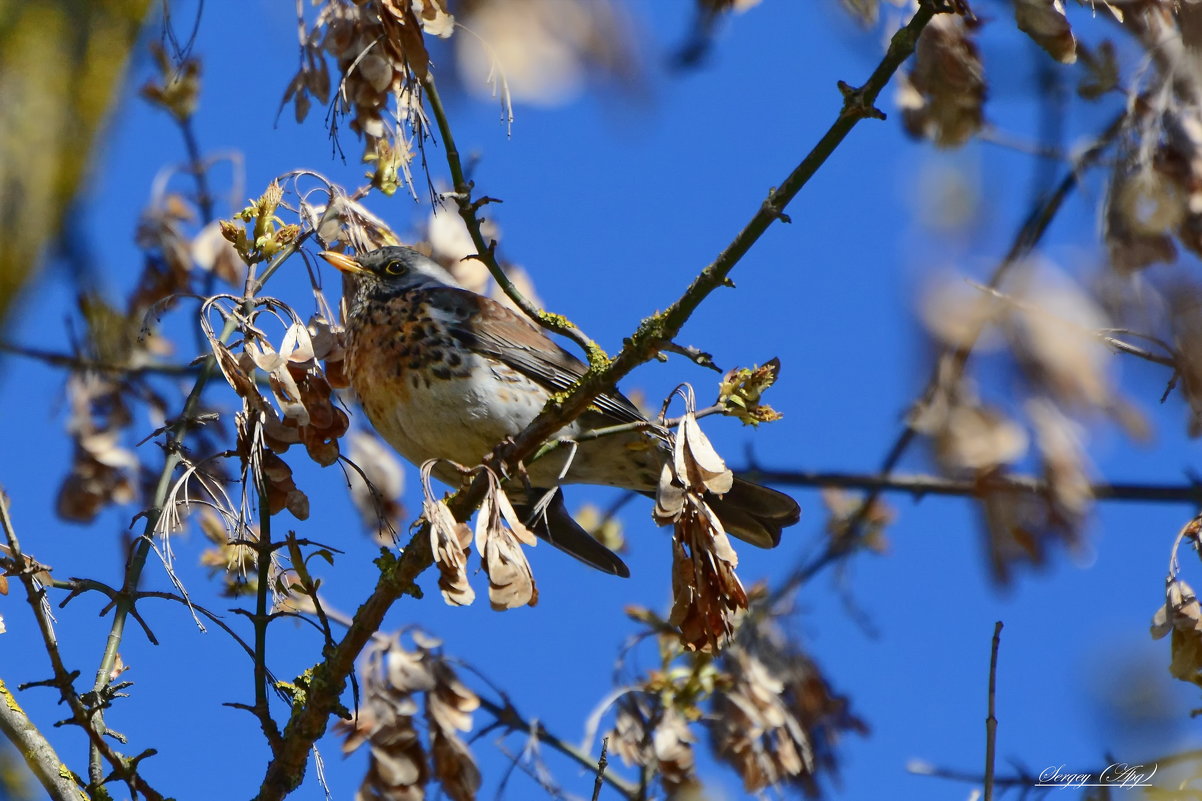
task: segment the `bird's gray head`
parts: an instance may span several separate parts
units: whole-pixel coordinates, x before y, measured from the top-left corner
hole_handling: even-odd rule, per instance
[[[440,287],[461,287],[447,271],[433,260],[414,250],[403,246],[389,246],[354,256],[332,251],[323,251],[319,255],[342,272],[347,278],[346,287],[348,294],[391,295],[414,289]]]

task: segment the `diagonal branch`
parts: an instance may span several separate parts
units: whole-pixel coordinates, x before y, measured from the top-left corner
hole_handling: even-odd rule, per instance
[[[0,678],[0,732],[15,745],[47,794],[54,801],[86,801],[87,796],[63,768],[64,764],[50,744],[24,712],[4,681]]]
[[[590,366],[595,360],[603,362],[606,358],[604,351],[565,317],[542,310],[522,294],[505,273],[495,256],[495,242],[485,242],[482,231],[482,224],[477,214],[479,208],[489,202],[499,202],[492,198],[484,197],[477,200],[472,199],[473,184],[466,177],[450,125],[432,74],[428,72],[422,83],[442,139],[454,188],[453,197],[477,251],[477,257],[486,267],[500,288],[518,307],[528,317],[549,330],[567,337],[581,346],[588,355]]]
[[[553,398],[530,426],[509,445],[500,446],[493,452],[511,469],[535,452],[543,441],[584,412],[597,395],[611,388],[637,366],[649,360],[673,340],[699,304],[715,289],[728,284],[731,270],[775,220],[787,220],[782,211],[861,119],[882,116],[872,105],[895,71],[913,52],[918,36],[937,11],[934,0],[923,0],[909,23],[895,34],[882,61],[860,89],[844,89],[844,104],[828,131],[777,188],[771,190],[745,226],[666,311],[647,317],[613,361],[595,360],[588,373],[569,391]],[[427,525],[420,527],[397,560],[385,553],[377,563],[382,573],[372,593],[356,613],[349,629],[323,662],[312,669],[306,704],[296,706],[284,732],[283,742],[268,767],[256,799],[263,801],[282,799],[302,782],[309,749],[326,730],[329,717],[337,708],[357,656],[380,625],[386,612],[402,594],[421,594],[413,580],[433,562]],[[459,492],[448,504],[457,519],[467,519],[484,494],[486,477],[481,472],[466,491]],[[491,255],[487,246],[479,251],[487,265]],[[478,227],[472,238],[480,246]]]

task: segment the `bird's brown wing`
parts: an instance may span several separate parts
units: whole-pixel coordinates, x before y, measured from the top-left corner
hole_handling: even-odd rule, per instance
[[[466,290],[448,287],[430,290],[440,296],[432,305],[451,311],[452,319],[446,321],[450,335],[469,348],[503,363],[553,391],[563,391],[575,383],[588,370],[585,364],[558,345],[526,318],[495,301]],[[617,391],[601,394],[593,401],[596,407],[620,423],[645,421],[645,416],[634,404]]]

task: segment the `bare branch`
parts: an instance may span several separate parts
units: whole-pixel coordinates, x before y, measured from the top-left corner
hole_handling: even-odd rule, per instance
[[[831,471],[783,471],[753,468],[735,471],[739,476],[759,482],[790,486],[815,487],[831,487],[866,490],[878,496],[885,492],[902,492],[919,499],[929,495],[973,498],[989,490],[1017,490],[1036,493],[1048,492],[1047,482],[1034,476],[1013,474],[993,475],[981,480],[946,478],[927,474],[858,473]],[[1094,499],[1108,501],[1180,503],[1196,506],[1202,504],[1202,486],[1196,483],[1168,484],[1104,482],[1090,485]]]
[[[1003,626],[1002,621],[996,621],[992,640],[988,687],[988,712],[986,721],[985,767],[983,801],[992,801],[994,788],[994,781],[997,723],[995,703],[996,699],[996,689],[997,667],[1000,642],[1000,636]]]

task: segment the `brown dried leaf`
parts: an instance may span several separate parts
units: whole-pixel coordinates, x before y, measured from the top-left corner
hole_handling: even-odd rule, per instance
[[[1153,621],[1152,634],[1158,639],[1171,631],[1171,654],[1170,673],[1176,678],[1202,686],[1202,608],[1192,588],[1185,582],[1179,579],[1170,579],[1166,585],[1166,603],[1158,611]]]
[[[474,801],[481,782],[480,772],[468,747],[459,736],[457,732],[471,730],[471,713],[479,707],[479,698],[459,680],[444,660],[438,658],[430,665],[435,687],[426,694],[426,717],[429,727],[434,774],[449,797],[457,801]]]
[[[1014,0],[1015,18],[1018,28],[1029,36],[1054,58],[1062,63],[1069,64],[1075,63],[1077,56],[1076,41],[1066,17],[1062,0]]]
[[[830,514],[826,524],[827,531],[833,540],[839,541],[854,533],[859,537],[856,545],[878,553],[884,553],[889,548],[885,530],[896,519],[896,511],[881,498],[875,498],[866,511],[862,511],[863,499],[859,494],[854,495],[833,487],[824,487],[821,492],[821,497]]]
[[[935,16],[923,31],[918,41],[911,71],[901,80],[898,100],[906,130],[913,136],[933,140],[939,147],[957,147],[967,142],[982,126],[986,87],[983,68],[977,48],[971,37],[973,30],[961,15],[940,14]]]
[[[421,81],[429,71],[429,55],[426,49],[421,27],[410,2],[403,0],[379,0],[380,20],[387,35],[390,52],[401,59],[411,72]],[[375,90],[382,93],[392,82],[390,66],[388,79]]]
[[[819,796],[818,772],[837,773],[836,747],[841,736],[848,732],[867,733],[867,726],[851,712],[847,697],[836,694],[813,660],[776,623],[780,611],[761,608],[748,617],[747,625],[753,628],[715,662],[718,672],[713,681],[712,709],[705,717],[712,735],[716,755],[738,771],[749,793],[759,793],[770,787],[780,796],[791,796],[790,789],[798,789],[808,797]]]
[[[676,521],[684,510],[686,499],[686,490],[675,479],[671,464],[665,463],[662,469],[656,492],[656,501],[652,514],[654,521],[662,526]]]
[[[988,293],[970,285],[962,276],[946,275],[935,279],[924,292],[919,305],[919,313],[928,331],[943,343],[955,348],[972,347],[979,351],[997,349],[1000,339],[990,326],[998,319],[1001,303]]]
[[[222,281],[232,286],[241,287],[245,280],[247,268],[235,249],[222,233],[219,221],[214,221],[203,228],[193,239],[190,246],[191,260],[201,269],[214,274]]]
[[[1028,444],[1027,434],[1019,424],[1007,418],[998,410],[980,405],[957,405],[949,409],[941,427],[934,435],[935,456],[944,471],[955,473],[965,470],[977,471],[988,470],[1013,462],[1025,454]]]
[[[716,752],[734,767],[742,778],[746,792],[754,793],[815,772],[814,752],[808,735],[787,704],[784,681],[770,671],[762,662],[742,648],[734,647],[729,650],[723,660],[730,673],[731,685],[715,695],[713,725]]]
[[[1127,275],[1156,263],[1172,263],[1178,256],[1170,232],[1171,227],[1183,217],[1182,200],[1175,186],[1151,169],[1120,165],[1113,173],[1105,203],[1103,234],[1113,269]]]
[[[673,468],[676,477],[687,489],[698,492],[705,490],[721,495],[729,491],[733,483],[733,475],[702,431],[693,412],[689,411],[681,417],[674,443]]]
[[[459,606],[470,605],[476,596],[469,583],[466,570],[467,558],[472,540],[472,531],[466,523],[456,521],[444,502],[427,497],[423,503],[423,515],[430,524],[430,545],[434,560],[440,574],[438,584],[444,600],[448,605]]]
[[[351,723],[340,721],[335,726],[346,736],[342,751],[347,755],[365,743],[370,743],[371,751],[368,770],[357,797],[384,799],[392,801],[419,801],[424,797],[429,771],[425,752],[414,722],[418,708],[410,692],[390,682],[392,664],[408,657],[420,663],[419,655],[406,652],[394,640],[386,644],[374,644],[365,655],[364,684],[364,703],[357,716]]]
[[[482,565],[489,578],[489,597],[492,608],[499,611],[526,605],[537,605],[538,595],[530,567],[519,542],[520,536],[502,523],[501,502],[497,499],[505,496],[494,481],[478,511],[475,532],[475,545],[481,557]],[[527,530],[524,536],[531,536]]]
[[[722,650],[733,634],[737,620],[748,604],[746,592],[734,572],[737,558],[716,516],[700,497],[690,493],[681,514],[675,522],[673,545],[673,605],[669,621],[679,629],[682,643],[686,649],[712,653]]]
[[[667,708],[652,732],[652,749],[659,772],[659,776],[669,797],[680,798],[682,793],[701,788],[695,773],[694,737],[685,720],[675,709]]]
[[[1048,487],[1048,501],[1054,514],[1073,527],[1079,527],[1092,507],[1094,499],[1093,487],[1087,473],[1087,458],[1084,445],[1084,430],[1079,424],[1069,418],[1053,403],[1046,399],[1038,398],[1027,401],[1026,410],[1032,424],[1041,456],[1044,478]]]
[[[1049,548],[1058,542],[1074,549],[1081,543],[1084,518],[1067,515],[1050,494],[1005,482],[1004,474],[999,472],[979,477],[977,491],[986,529],[989,561],[994,580],[1000,584],[1007,584],[1011,580],[1013,566],[1024,563],[1038,567],[1047,563]]]

